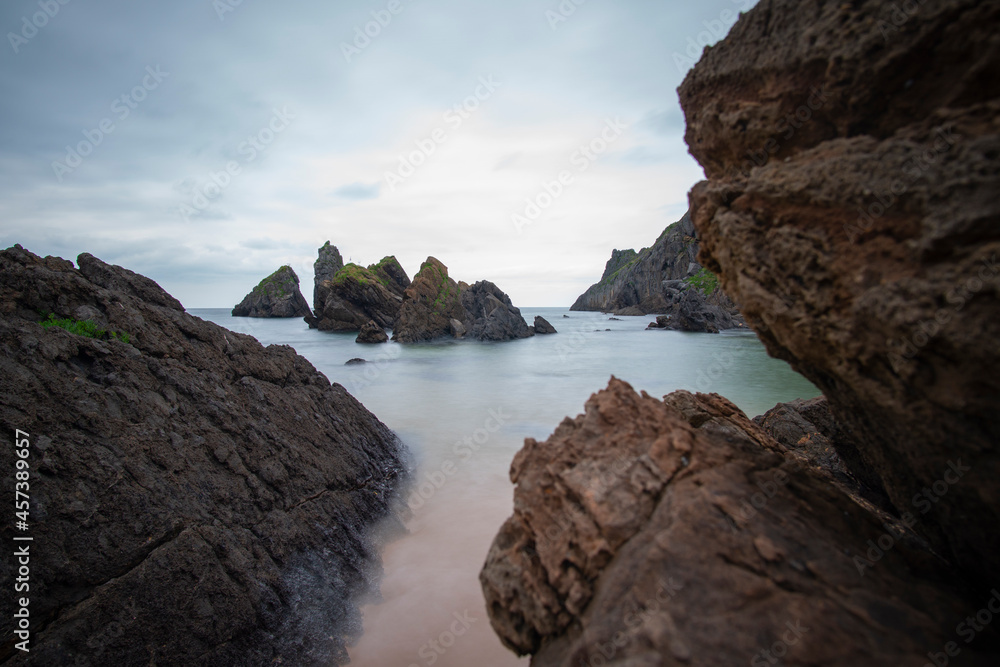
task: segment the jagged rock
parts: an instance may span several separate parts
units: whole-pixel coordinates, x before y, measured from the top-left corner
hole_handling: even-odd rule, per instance
[[[533,329],[534,333],[541,335],[553,334],[557,333],[556,328],[541,316],[535,316],[534,320]]]
[[[493,543],[480,577],[491,622],[504,644],[520,654],[533,653],[532,667],[591,665],[707,665],[772,664],[778,655],[786,665],[922,665],[930,652],[955,641],[954,626],[990,598],[986,588],[974,608],[955,588],[951,571],[913,533],[814,467],[800,452],[788,451],[720,396],[675,392],[661,402],[613,378],[607,389],[591,397],[582,416],[564,420],[545,443],[528,438],[509,471],[515,485],[514,510]],[[996,664],[994,633],[989,628],[976,646],[961,646],[962,659],[973,665]],[[868,539],[892,543],[859,574],[859,559],[867,558]]]
[[[260,282],[232,311],[232,316],[239,317],[278,318],[305,317],[311,316],[311,311],[299,288],[299,280],[293,269],[287,265],[282,267]]]
[[[743,321],[739,316],[733,317],[734,308],[726,295],[717,289],[707,296],[698,288],[685,284],[675,288],[669,288],[664,291],[664,296],[667,303],[665,310],[666,314],[657,317],[657,328],[694,332],[718,333],[722,329],[738,328]]]
[[[318,249],[318,258],[314,265],[314,283],[313,310],[317,313],[322,310],[327,298],[325,283],[330,280],[345,266],[342,257],[336,246],[331,245],[329,240],[323,246]]]
[[[388,342],[388,337],[383,328],[373,321],[368,321],[361,329],[356,341],[357,343],[378,344]]]
[[[360,615],[354,604],[380,570],[376,543],[367,536],[366,527],[386,517],[401,465],[399,446],[392,433],[339,385],[334,385],[288,346],[263,347],[254,339],[191,316],[153,281],[83,253],[74,264],[52,256],[42,259],[17,246],[0,252],[0,422],[12,438],[16,428],[30,434],[30,608],[32,628],[30,654],[13,649],[13,595],[2,596],[4,642],[0,662],[22,665],[191,665],[344,664],[347,644],[359,635]],[[39,325],[42,312],[69,319],[85,313],[104,329],[127,333],[129,342],[101,340]],[[13,491],[14,443],[0,449],[6,487]],[[0,580],[14,582],[14,558],[1,558]],[[13,523],[0,527],[3,544],[13,545]]]
[[[490,281],[480,281],[461,291],[461,303],[466,312],[464,323],[471,337],[483,341],[503,341],[529,337],[531,333],[518,308],[514,307],[508,295]]]
[[[912,11],[890,4],[765,0],[743,16],[724,41],[709,49],[678,90],[687,120],[687,144],[709,178],[691,192],[692,215],[702,241],[700,261],[717,275],[771,354],[784,359],[823,390],[838,421],[860,451],[861,470],[876,473],[899,512],[928,507],[917,529],[983,587],[993,585],[1000,566],[1000,419],[1000,267],[996,264],[1000,241],[1000,125],[1000,87],[995,85],[1000,59],[996,43],[1000,4],[958,0],[917,3]],[[971,469],[957,478],[956,461]]]
[[[451,319],[449,322],[451,334],[456,338],[462,338],[467,334],[467,330],[463,323],[455,319]]]
[[[405,271],[394,256],[387,256],[377,263],[369,266],[368,270],[375,275],[378,280],[395,295],[396,295],[401,302],[406,289],[411,283],[411,282]]]
[[[702,267],[695,261],[699,248],[690,214],[686,213],[681,220],[667,227],[653,245],[638,252],[614,250],[606,266],[600,282],[590,287],[572,306],[570,310],[612,312],[616,315],[633,316],[667,312],[671,302],[671,290],[687,284],[683,281],[696,275]],[[716,305],[728,310],[728,318],[738,324],[743,321],[732,302],[720,295]]]
[[[401,342],[414,342],[430,340],[440,337],[454,335],[451,323],[453,319],[461,322],[467,317],[461,303],[459,285],[448,276],[447,268],[436,258],[428,257],[405,292],[397,323],[394,329],[392,339]]]
[[[316,311],[314,321],[310,321],[310,327],[328,331],[360,331],[363,326],[370,321],[374,321],[379,326],[388,328],[393,327],[401,306],[401,301],[383,282],[378,275],[356,264],[349,263],[337,272],[333,278],[324,282],[322,288],[325,300],[321,308]]]

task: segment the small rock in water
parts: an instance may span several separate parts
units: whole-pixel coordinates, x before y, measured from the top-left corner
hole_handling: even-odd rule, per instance
[[[346,364],[344,365],[355,365],[367,363],[368,362],[364,359],[360,358],[353,358],[344,363]]]

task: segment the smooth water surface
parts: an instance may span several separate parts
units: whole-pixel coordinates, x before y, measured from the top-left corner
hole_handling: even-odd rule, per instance
[[[364,606],[364,635],[350,651],[353,665],[364,667],[496,667],[528,664],[505,649],[490,629],[477,576],[494,535],[512,510],[512,486],[508,477],[509,464],[527,436],[545,440],[564,417],[579,414],[588,396],[606,386],[612,374],[657,397],[678,389],[720,393],[753,417],[780,402],[816,396],[819,391],[782,361],[769,358],[753,332],[733,331],[715,335],[644,329],[654,316],[609,319],[608,315],[547,308],[522,308],[526,322],[542,314],[560,333],[501,343],[458,341],[409,345],[364,345],[353,342],[357,334],[311,331],[301,319],[232,318],[228,309],[191,309],[191,313],[235,331],[251,334],[264,344],[289,344],[334,382],[340,383],[398,434],[411,451],[416,467],[406,536],[388,544],[383,555],[382,602]],[[369,364],[344,365],[351,358],[365,358]]]

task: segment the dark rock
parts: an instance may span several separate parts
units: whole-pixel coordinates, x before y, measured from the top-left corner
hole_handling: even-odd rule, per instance
[[[798,452],[787,450],[720,396],[676,392],[659,401],[613,378],[607,389],[591,397],[582,416],[564,420],[545,443],[528,438],[511,465],[515,510],[495,539],[480,577],[491,622],[504,644],[519,654],[533,653],[532,667],[598,664],[637,665],[737,665],[768,661],[762,653],[783,641],[782,665],[923,665],[929,652],[955,640],[954,625],[989,598],[985,588],[974,607],[954,587],[951,569],[902,524],[840,486]],[[971,665],[996,664],[993,632],[961,650]],[[894,545],[860,575],[855,558],[864,558],[868,542],[886,535],[892,529]]]
[[[518,308],[514,307],[508,295],[490,281],[480,281],[461,291],[461,303],[466,312],[465,325],[471,337],[483,341],[503,341],[529,337],[531,333]]]
[[[636,306],[629,306],[629,307],[621,309],[614,311],[614,314],[618,316],[643,316],[647,314],[645,310]]]
[[[318,249],[318,258],[314,265],[314,283],[313,310],[317,313],[323,309],[327,296],[325,284],[329,281],[345,266],[342,257],[336,246],[327,241],[323,246]]]
[[[454,336],[454,329],[451,324],[451,320],[464,321],[467,315],[461,303],[459,285],[448,276],[447,268],[436,258],[428,257],[405,292],[392,339],[404,343],[424,341],[447,336]]]
[[[344,363],[347,365],[358,365],[367,363],[367,360],[360,358],[353,358]]]
[[[260,282],[232,311],[232,316],[239,317],[278,318],[307,317],[312,315],[310,309],[299,288],[299,280],[293,269],[287,265],[282,267]]]
[[[608,320],[611,321],[621,321],[620,318],[616,317],[609,317]]]
[[[1000,129],[998,125],[1000,53],[995,46],[1000,4],[967,0],[940,0],[905,14],[883,3],[834,3],[767,0],[744,15],[725,40],[709,49],[678,90],[687,120],[687,144],[709,179],[691,190],[692,215],[701,240],[700,259],[719,279],[772,355],[785,360],[822,389],[839,424],[850,434],[860,456],[859,469],[844,455],[844,463],[861,477],[867,470],[876,474],[899,511],[927,508],[917,529],[983,587],[993,586],[1000,566],[1000,419],[1000,268],[996,265],[1000,242]],[[780,124],[802,109],[810,118],[789,135]],[[748,167],[747,155],[764,150],[765,165]],[[935,483],[948,489],[942,497],[920,499]],[[957,477],[958,462],[969,469]]]
[[[565,314],[563,314],[562,317],[565,318],[569,318],[571,317]]]
[[[356,341],[358,343],[376,344],[388,342],[388,337],[383,328],[373,321],[368,321],[361,329]]]
[[[339,270],[332,279],[325,281],[322,286],[322,293],[326,296],[322,308],[315,312],[315,322],[310,323],[310,327],[328,331],[358,331],[370,321],[375,321],[379,327],[393,327],[401,306],[401,299],[390,290],[374,272],[352,263]]]
[[[387,256],[378,263],[369,266],[368,269],[382,284],[401,300],[407,287],[411,284],[411,282],[405,271],[394,256]]]
[[[556,329],[546,320],[540,316],[535,316],[533,328],[534,333],[541,335],[553,334],[557,333]]]
[[[321,665],[346,663],[346,647],[360,633],[360,614],[353,601],[370,590],[378,574],[377,545],[365,528],[386,516],[400,470],[399,445],[391,432],[339,385],[334,385],[288,346],[262,347],[256,340],[189,315],[153,281],[85,254],[79,257],[80,271],[64,259],[38,257],[17,246],[0,252],[0,422],[9,434],[18,428],[30,434],[31,652],[23,655],[12,646],[13,595],[3,595],[4,637],[0,661],[21,665]],[[129,333],[129,342],[88,338],[57,327],[41,328],[42,312],[65,318],[88,313],[109,330]],[[14,446],[0,448],[6,488],[13,490]],[[14,582],[14,558],[0,558],[0,580]],[[13,524],[5,521],[0,538],[13,545]]]

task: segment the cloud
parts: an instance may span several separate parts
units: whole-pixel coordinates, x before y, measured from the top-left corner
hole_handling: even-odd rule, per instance
[[[354,183],[340,187],[332,192],[331,196],[337,197],[342,199],[357,200],[366,200],[378,198],[381,188],[380,182],[366,184],[362,183]]]

